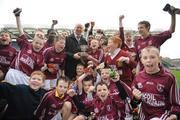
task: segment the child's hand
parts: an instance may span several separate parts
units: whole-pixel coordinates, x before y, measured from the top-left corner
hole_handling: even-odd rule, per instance
[[[135,88],[134,88],[132,92],[132,93],[137,100],[140,100],[142,96],[142,95],[141,91]]]
[[[78,94],[72,89],[69,89],[67,92],[67,94],[71,97],[75,96],[76,95]]]
[[[116,70],[115,72],[115,77],[112,79],[110,79],[114,82],[116,82],[120,80],[120,76],[118,72]]]
[[[50,73],[54,73],[55,71],[55,69],[53,68],[48,68],[48,70]]]
[[[166,120],[177,120],[177,116],[173,114],[169,116]]]
[[[23,11],[22,10],[21,8],[17,8],[13,10],[13,12],[16,17],[19,16],[21,15],[19,14]]]
[[[55,25],[59,22],[56,20],[52,20],[52,24]]]
[[[134,68],[133,70],[132,68],[132,72],[135,76],[136,72],[136,68]]]
[[[120,20],[124,19],[124,15],[120,15],[119,17],[119,21],[122,21]]]
[[[86,29],[89,28],[90,24],[88,23],[86,23],[85,26]]]
[[[93,57],[90,55],[88,55],[87,58],[89,60],[91,60]]]
[[[95,26],[95,22],[91,21],[93,22],[89,22],[91,23],[91,27],[94,27]]]
[[[78,60],[79,59],[81,58],[79,54],[80,53],[75,53],[73,56],[73,58]]]
[[[105,66],[104,62],[103,62],[97,66],[96,69],[103,69]]]
[[[129,63],[129,59],[130,58],[126,57],[123,56],[119,58],[118,61],[120,62],[124,62],[128,64]]]
[[[95,88],[94,86],[90,86],[88,90],[88,92],[93,92]]]
[[[47,64],[43,64],[45,65],[41,68],[41,72],[42,70],[43,72],[48,69]]]

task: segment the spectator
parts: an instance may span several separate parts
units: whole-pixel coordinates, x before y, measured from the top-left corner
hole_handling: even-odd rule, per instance
[[[43,64],[44,59],[42,55],[41,51],[43,47],[45,42],[44,38],[44,33],[41,31],[40,30],[36,31],[34,38],[32,43],[29,42],[24,32],[21,24],[20,17],[21,9],[18,8],[14,10],[14,12],[16,19],[17,25],[19,32],[20,36],[17,40],[18,45],[20,46],[20,50],[18,54],[14,60],[13,61],[10,67],[11,67],[7,73],[5,77],[5,80],[13,84],[24,84],[28,85],[28,83],[29,77],[34,70],[40,70],[44,63]]]
[[[78,24],[75,26],[74,33],[73,33],[66,38],[66,43],[65,50],[67,54],[67,57],[65,67],[65,75],[69,77],[71,79],[75,77],[76,75],[76,67],[79,62],[80,64],[80,60],[81,56],[80,57],[79,52],[81,52],[81,47],[79,46],[83,45],[87,45],[87,43],[85,39],[83,38],[82,34],[83,30],[83,26],[80,24]]]

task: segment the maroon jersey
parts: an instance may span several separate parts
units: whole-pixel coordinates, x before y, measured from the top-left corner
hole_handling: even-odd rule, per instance
[[[35,112],[35,116],[41,120],[49,120],[53,118],[59,111],[60,110],[62,109],[64,102],[69,101],[71,102],[71,98],[66,94],[61,98],[62,97],[57,97],[59,96],[55,94],[57,94],[56,91],[57,90],[52,90],[45,94]]]
[[[176,81],[173,75],[165,69],[161,68],[160,72],[157,73],[152,75],[147,74],[145,71],[142,71],[138,74],[133,82],[133,87],[135,87],[141,91],[142,92],[142,96],[141,101],[142,99],[142,106],[141,104],[142,109],[140,114],[141,120],[149,120],[154,117],[157,117],[163,119],[161,120],[165,120],[169,114],[169,113],[173,112],[172,113],[180,112],[180,101],[179,90],[178,90]]]
[[[94,113],[95,113],[95,119],[98,120],[124,120],[124,118],[122,116],[120,117],[119,118],[118,111],[119,110],[124,106],[124,102],[121,101],[123,100],[120,100],[118,95],[114,95],[112,96],[108,96],[106,100],[104,102],[100,100],[100,98],[96,96],[92,101],[90,101],[84,102],[84,103],[86,107],[90,107],[92,108]]]
[[[122,27],[119,28],[120,33],[120,37],[122,41],[122,45],[121,48],[126,51],[131,52],[135,52],[136,51],[135,47],[128,47],[125,43],[124,32],[124,28]]]
[[[160,34],[150,35],[146,38],[139,37],[136,41],[135,43],[135,47],[138,59],[139,62],[140,60],[141,54],[141,50],[146,47],[149,46],[154,46],[160,49],[160,47],[167,39],[171,38],[171,34],[170,31],[165,31],[161,33]],[[141,70],[143,69],[143,65],[141,64],[140,63]]]
[[[132,60],[131,59],[129,56],[129,54],[123,50],[120,50],[118,54],[112,59],[110,54],[109,56],[109,54],[105,56],[104,60],[105,64],[111,67],[112,69],[117,70],[120,76],[121,80],[129,86],[131,86],[132,80],[132,76],[133,76],[132,72],[132,68],[133,68],[137,65],[135,64],[137,63]],[[129,64],[124,63],[121,65],[120,66],[118,60],[120,57],[124,56],[122,57],[128,57],[130,59]]]
[[[18,54],[13,61],[11,65],[12,68],[16,69],[21,71],[27,75],[30,76],[31,73],[35,70],[40,70],[40,69],[43,65],[44,60],[43,55],[34,51],[32,47],[32,44],[28,42],[28,41],[25,35],[20,36],[17,40],[17,42],[20,48],[20,50]]]
[[[57,78],[57,74],[59,69],[64,70],[64,67],[66,55],[64,51],[63,51],[59,53],[56,52],[54,47],[50,47],[46,49],[43,54],[44,54],[44,59],[46,60],[44,60],[46,64],[53,64],[57,67],[55,67],[55,71],[52,73],[51,73],[47,71],[45,71],[46,78],[49,79],[55,79]]]
[[[6,74],[10,66],[11,62],[12,62],[16,55],[16,49],[10,45],[5,45],[7,46],[0,45],[0,71],[1,69],[3,73]]]
[[[83,90],[82,93],[78,95],[79,100],[84,103],[89,101],[93,101],[91,100],[95,97],[95,93],[93,92],[91,95],[93,96],[89,96],[92,98],[88,98],[88,96]],[[91,107],[86,106],[86,110],[91,111],[93,111],[93,109],[89,108]]]
[[[115,83],[116,82],[110,81],[109,88],[109,92],[110,90],[109,94],[112,95],[118,95],[119,93],[118,89]],[[127,93],[127,94],[131,100],[133,98],[132,91],[130,87],[123,82],[121,80],[120,82],[124,88]]]
[[[135,46],[133,46],[129,47],[129,46],[125,44],[124,32],[124,28],[122,27],[119,28],[120,33],[120,37],[122,41],[122,44],[121,49],[128,52],[130,56],[134,56],[134,54],[136,59],[137,56],[136,50]]]
[[[101,63],[103,58],[104,54],[102,49],[98,49],[98,50],[95,51],[97,52],[89,51],[89,55],[90,55],[94,58],[98,60],[99,63]]]
[[[127,95],[127,99],[123,100],[119,97],[120,98],[116,97],[120,100],[121,100],[122,106],[121,104],[120,110],[121,118],[126,118],[124,117],[129,116],[132,110],[131,111],[130,101],[133,97],[132,93],[131,88],[124,83],[125,82],[120,81],[121,84],[124,88],[128,96]],[[113,95],[117,96],[119,95],[119,91],[115,83],[116,82],[110,81],[109,88],[109,92],[110,90],[109,95],[111,96],[115,96]]]
[[[87,95],[87,92],[86,94],[83,90],[82,93],[81,92],[78,96],[80,100],[80,101],[84,102],[89,101],[89,99]],[[95,94],[93,91],[92,96],[94,99]]]
[[[48,48],[53,46],[54,45],[52,41],[52,43],[50,42],[48,42],[48,39],[45,44],[44,45],[44,46],[42,50],[44,50]]]

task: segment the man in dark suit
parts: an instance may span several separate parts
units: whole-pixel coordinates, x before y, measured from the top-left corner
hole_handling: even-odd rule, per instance
[[[65,75],[71,79],[75,77],[76,75],[76,67],[79,62],[80,64],[80,58],[81,58],[79,54],[80,51],[81,53],[81,47],[79,46],[83,45],[87,45],[87,43],[85,39],[85,37],[84,39],[82,35],[83,29],[83,25],[79,24],[78,23],[75,27],[74,32],[66,38],[66,43],[65,50],[67,54],[67,58],[65,62],[66,62],[65,67]]]

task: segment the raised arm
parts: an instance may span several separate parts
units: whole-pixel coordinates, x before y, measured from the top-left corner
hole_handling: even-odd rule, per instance
[[[19,32],[20,36],[24,34],[23,28],[20,20],[20,14],[22,11],[22,9],[18,8],[16,8],[13,12],[16,18],[17,27]]]
[[[173,33],[175,32],[176,18],[176,13],[178,9],[179,8],[174,8],[176,7],[169,5],[171,4],[166,4],[164,8],[162,9],[167,12],[171,15],[171,22],[169,30],[172,34]]]
[[[82,91],[83,88],[83,84],[82,83],[83,79],[88,75],[85,73],[81,75],[77,80],[78,89],[79,93],[82,93],[83,89]]]
[[[91,26],[91,28],[90,28],[88,36],[91,35],[93,35],[93,29],[95,25],[95,22],[90,22]]]
[[[54,26],[59,23],[58,22],[57,20],[52,20],[51,30],[52,29],[54,29]]]
[[[119,18],[119,26],[120,28],[123,27],[122,19],[123,20],[124,19],[124,15],[120,15]]]
[[[124,48],[125,46],[125,42],[124,33],[124,29],[122,21],[123,21],[124,17],[124,15],[120,15],[119,18],[119,31],[120,39],[122,40],[122,44],[121,48]]]
[[[171,22],[169,30],[172,34],[173,33],[175,32],[176,20],[176,14],[174,13],[169,14],[171,15]]]

